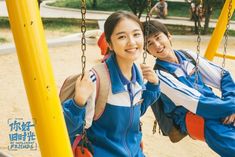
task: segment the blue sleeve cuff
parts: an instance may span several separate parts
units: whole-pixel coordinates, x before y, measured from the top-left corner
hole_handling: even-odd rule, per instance
[[[86,105],[87,104],[83,105],[77,104],[73,98],[72,101],[73,105],[79,108],[80,109],[84,109]]]
[[[152,91],[160,91],[160,84],[159,83],[155,84],[148,82],[146,84],[146,89]]]
[[[73,114],[78,113],[85,112],[85,106],[87,105],[81,106],[80,106],[73,100],[75,99],[70,99],[66,100],[63,104],[63,107],[65,111],[66,109],[69,110],[69,111],[75,113]]]

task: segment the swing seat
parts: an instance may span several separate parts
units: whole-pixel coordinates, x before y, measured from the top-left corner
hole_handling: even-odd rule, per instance
[[[202,141],[205,141],[204,132],[204,119],[201,117],[191,112],[187,112],[185,120],[186,124],[186,126],[188,133],[189,134],[191,138]]]
[[[93,157],[93,156],[90,150],[87,148],[83,146],[83,149],[79,144],[81,141],[83,137],[83,136],[79,134],[80,135],[76,135],[78,136],[76,137],[72,146],[72,150],[74,155],[74,157]]]
[[[92,153],[86,148],[83,147],[82,149],[81,146],[77,146],[75,152],[74,157],[93,157]]]

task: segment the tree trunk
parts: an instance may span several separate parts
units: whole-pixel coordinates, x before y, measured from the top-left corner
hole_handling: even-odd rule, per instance
[[[93,0],[92,8],[94,9],[97,8],[97,0]]]
[[[208,2],[207,6],[205,6],[205,10],[206,8],[205,13],[205,22],[204,27],[203,34],[207,34],[208,32],[210,19],[212,12],[212,8]]]
[[[143,12],[147,5],[147,0],[128,0],[127,2],[129,7],[135,15],[139,18],[140,18]]]

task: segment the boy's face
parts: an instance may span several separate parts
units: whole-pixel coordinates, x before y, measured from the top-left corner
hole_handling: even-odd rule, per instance
[[[169,58],[173,51],[171,44],[171,36],[167,37],[164,33],[160,32],[161,33],[156,33],[152,35],[149,37],[147,42],[148,44],[148,52],[155,57],[160,59],[163,60],[167,60]]]

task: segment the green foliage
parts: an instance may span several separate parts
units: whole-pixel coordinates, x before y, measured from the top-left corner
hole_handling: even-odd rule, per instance
[[[215,9],[221,9],[225,1],[223,0],[204,0],[204,3],[208,3],[209,4]]]
[[[4,43],[8,42],[7,39],[0,37],[0,43]]]
[[[189,3],[175,2],[167,2],[168,4],[168,16],[174,16],[185,17],[189,17],[189,13],[190,5]]]
[[[128,0],[128,2],[127,2],[129,7],[136,16],[138,16],[139,19],[144,11],[145,9],[146,11],[148,7],[150,7],[147,0]],[[148,8],[150,9],[152,8]]]
[[[80,8],[80,2],[77,0],[59,0],[53,3],[48,4],[48,5],[60,7],[73,8]]]
[[[9,28],[10,26],[10,25],[9,21],[7,17],[0,17],[0,28]]]
[[[97,0],[97,8],[95,8],[95,10],[113,11],[122,10],[130,10],[126,1],[122,0]],[[80,9],[81,3],[80,1],[76,0],[60,0],[50,4],[48,5],[62,7],[75,8]],[[86,5],[87,9],[92,10],[94,9],[93,6],[93,0],[86,0]]]
[[[140,1],[145,1],[143,0],[97,0],[97,8],[92,8],[93,4],[93,0],[86,0],[87,8],[89,10],[95,10],[112,11],[123,10],[127,10],[131,11],[130,7],[128,7],[128,3],[132,2],[130,1],[135,1],[139,2]],[[190,4],[186,2],[184,3],[180,2],[176,2],[168,1],[168,12],[169,16],[188,17],[189,17],[189,14]],[[207,3],[211,3],[210,4],[213,8],[212,14],[211,18],[216,19],[219,17],[221,10],[222,7],[224,3],[224,0],[203,0]],[[49,5],[62,7],[75,8],[80,9],[80,4],[81,2],[77,0],[59,0],[56,2]],[[152,6],[155,5],[156,2],[158,2],[158,0],[152,0]],[[232,19],[235,20],[235,16],[234,15]],[[199,1],[197,0],[192,0],[195,1]]]

